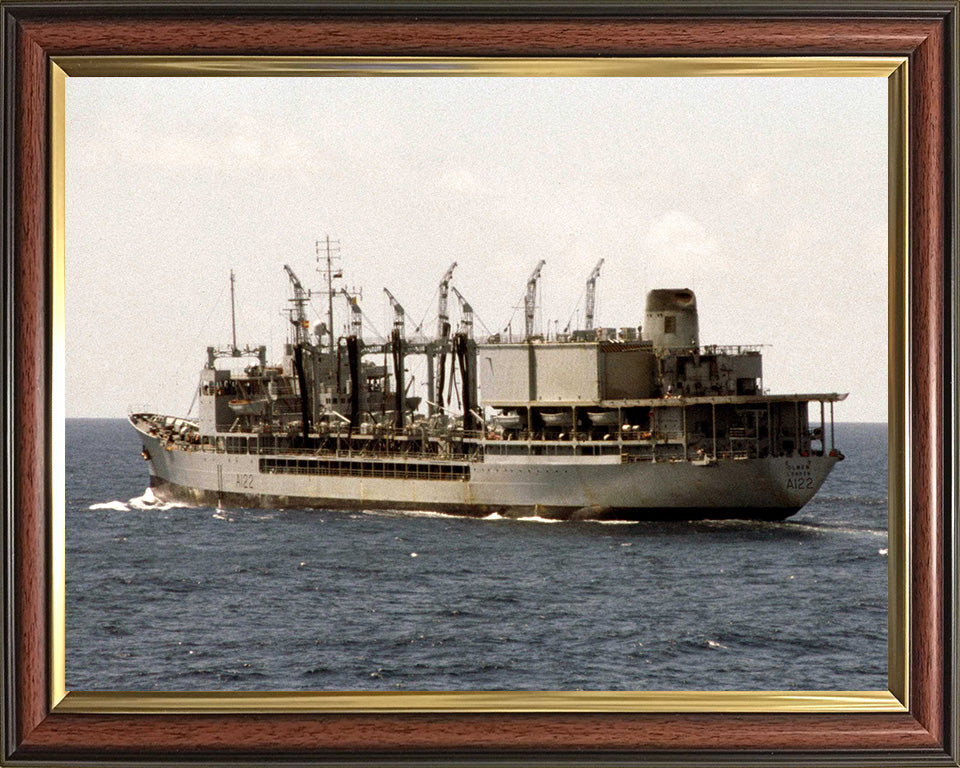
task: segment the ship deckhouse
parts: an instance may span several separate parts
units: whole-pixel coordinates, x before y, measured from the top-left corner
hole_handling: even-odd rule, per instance
[[[482,343],[478,350],[482,406],[500,412],[491,419],[498,428],[494,436],[523,442],[582,443],[585,452],[593,441],[613,442],[639,460],[774,456],[828,451],[825,404],[832,403],[846,396],[835,394],[764,395],[761,348],[757,346],[700,346],[696,297],[690,289],[657,289],[648,293],[644,324],[636,328],[598,328],[590,341],[583,332],[553,341],[531,338],[520,343]],[[808,402],[820,403],[819,428],[809,429]],[[488,453],[519,453],[522,448],[488,446]]]

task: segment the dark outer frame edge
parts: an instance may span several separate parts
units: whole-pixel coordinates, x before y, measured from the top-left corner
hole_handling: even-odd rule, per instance
[[[0,60],[0,79],[4,88],[0,132],[2,136],[3,195],[2,286],[3,299],[2,370],[3,406],[0,421],[3,431],[0,464],[4,506],[3,543],[5,558],[3,574],[3,722],[5,731],[0,758],[6,765],[76,765],[91,766],[102,761],[31,758],[8,761],[15,748],[15,660],[12,640],[15,636],[13,545],[15,460],[12,434],[14,422],[13,372],[15,303],[15,237],[14,233],[16,165],[16,51],[18,19],[38,15],[62,18],[118,13],[136,18],[156,13],[221,13],[225,8],[237,13],[285,14],[332,13],[367,16],[577,16],[602,17],[620,15],[635,18],[675,15],[727,17],[753,15],[781,18],[787,16],[912,16],[937,17],[945,19],[945,135],[944,226],[949,266],[944,275],[944,300],[948,305],[943,344],[951,421],[945,437],[944,502],[956,510],[958,469],[956,441],[960,427],[956,385],[958,340],[957,192],[958,188],[957,74],[958,18],[956,2],[885,2],[881,0],[842,2],[756,2],[744,0],[718,10],[710,1],[632,3],[600,1],[589,5],[579,2],[443,2],[433,3],[345,2],[308,0],[267,5],[259,0],[172,0],[128,3],[123,0],[40,2],[4,0],[0,5],[0,29],[5,49]],[[510,765],[546,766],[562,761],[568,766],[621,765],[667,766],[693,761],[723,766],[737,764],[749,755],[753,766],[786,766],[800,759],[810,766],[901,765],[905,759],[914,765],[957,765],[957,749],[960,738],[957,701],[958,692],[957,601],[960,585],[955,567],[958,555],[957,519],[948,515],[946,567],[953,577],[944,587],[946,660],[944,725],[948,752],[859,752],[851,756],[798,753],[649,753],[629,756],[600,753],[555,754],[531,759],[528,753],[504,753],[492,758],[473,753],[457,754],[365,755],[359,760],[333,755],[318,762],[330,766],[413,765],[475,766],[478,760],[489,766]],[[223,756],[227,761],[202,759],[204,766],[262,762],[263,756]],[[135,761],[110,760],[117,767],[160,764],[161,757],[145,756]],[[318,765],[316,757],[307,762],[295,759],[273,762],[283,767]],[[201,760],[187,760],[162,765],[197,766]],[[49,300],[49,275],[44,288]]]

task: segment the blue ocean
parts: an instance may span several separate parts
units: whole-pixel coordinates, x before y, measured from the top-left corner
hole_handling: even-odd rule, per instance
[[[612,523],[460,518],[432,513],[256,510],[185,507],[156,502],[147,489],[147,470],[135,432],[124,420],[81,420],[66,423],[66,684],[70,690],[887,690],[887,425],[840,424],[836,442],[846,455],[813,501],[787,522]]]

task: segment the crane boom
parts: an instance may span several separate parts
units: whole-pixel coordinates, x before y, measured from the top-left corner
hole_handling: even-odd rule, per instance
[[[395,330],[399,330],[401,339],[405,337],[405,311],[389,290],[385,286],[384,291],[389,300],[391,308],[394,314],[393,324]]]
[[[457,262],[453,262],[444,275],[439,285],[438,312],[437,338],[444,336],[443,330],[444,324],[449,322],[448,312],[447,311],[448,293],[453,272],[457,265]]]
[[[297,276],[294,272],[290,266],[285,264],[284,268],[288,275],[294,288],[296,294],[301,294],[305,292]]]
[[[525,337],[528,339],[533,336],[535,311],[536,307],[536,293],[542,267],[545,265],[545,260],[541,259],[529,277],[527,282],[524,302],[525,312]]]
[[[295,305],[291,311],[291,322],[295,327],[295,342],[298,344],[305,340],[307,334],[306,331],[309,325],[306,316],[305,308],[310,295],[303,287],[297,276],[289,265],[284,264],[284,268],[288,275],[294,290],[294,297],[291,301]]]
[[[351,334],[358,339],[362,338],[362,313],[357,298],[341,286],[340,291],[346,298],[349,304],[351,311]]]
[[[459,302],[461,314],[461,323],[464,331],[469,339],[473,339],[473,323],[474,319],[472,306],[467,302],[463,296],[455,286],[450,286]]]
[[[585,330],[593,330],[596,294],[596,283],[600,273],[601,268],[604,262],[602,257],[596,265],[588,278],[586,282],[585,321]]]
[[[384,286],[384,291],[388,298],[394,314],[393,327],[389,344],[390,351],[393,362],[393,370],[396,383],[394,397],[395,424],[397,428],[402,429],[405,423],[406,399],[406,390],[404,386],[405,322],[405,313],[403,308],[388,289]]]

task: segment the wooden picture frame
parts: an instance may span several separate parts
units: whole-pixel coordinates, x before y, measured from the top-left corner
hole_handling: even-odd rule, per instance
[[[310,763],[710,764],[958,764],[956,422],[957,2],[682,4],[393,4],[211,2],[0,2],[3,38],[4,350],[4,705],[2,761],[9,764],[90,763]],[[907,391],[908,456],[907,627],[906,707],[844,712],[702,711],[672,711],[669,696],[658,711],[615,711],[608,708],[439,711],[364,708],[318,712],[294,707],[263,708],[264,697],[237,700],[231,712],[198,706],[192,714],[182,707],[73,708],[55,700],[50,659],[62,644],[52,612],[51,588],[63,559],[50,549],[54,483],[51,312],[57,293],[50,267],[56,201],[50,117],[58,56],[204,56],[686,57],[853,56],[906,58],[908,181],[902,206],[908,222]]]

